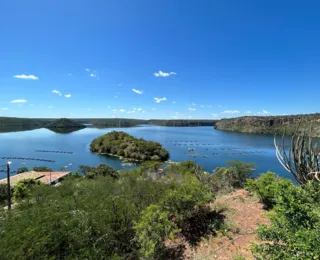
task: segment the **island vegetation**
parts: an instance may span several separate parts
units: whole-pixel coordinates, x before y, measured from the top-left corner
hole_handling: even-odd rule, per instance
[[[70,133],[82,129],[86,128],[86,126],[82,124],[80,124],[69,119],[64,118],[60,118],[62,119],[55,120],[45,125],[45,129],[46,128],[57,133]]]
[[[169,153],[166,149],[162,147],[160,143],[154,142],[136,138],[124,132],[111,131],[112,132],[94,139],[90,145],[91,152],[121,157],[127,160],[144,161],[149,161],[147,160],[156,161],[165,161],[169,159]]]

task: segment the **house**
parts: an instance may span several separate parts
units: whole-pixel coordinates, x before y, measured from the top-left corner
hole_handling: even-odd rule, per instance
[[[38,180],[45,184],[52,185],[59,183],[64,177],[68,176],[72,173],[70,172],[43,172],[30,171],[26,172],[10,176],[10,185],[13,187],[20,181],[24,179],[33,179]],[[7,184],[7,178],[0,180],[0,184]]]

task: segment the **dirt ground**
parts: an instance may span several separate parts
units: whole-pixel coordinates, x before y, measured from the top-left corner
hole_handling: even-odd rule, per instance
[[[219,196],[211,206],[213,208],[217,210],[224,210],[223,213],[228,228],[228,232],[219,233],[215,236],[211,236],[206,238],[202,238],[200,242],[197,246],[192,248],[182,236],[172,241],[170,247],[175,247],[174,251],[176,255],[175,259],[209,260],[211,259],[226,260],[231,260],[237,257],[241,256],[245,259],[254,259],[250,251],[251,243],[253,242],[257,242],[254,232],[257,227],[257,224],[261,223],[268,224],[269,223],[268,219],[264,216],[266,212],[263,208],[263,205],[259,202],[257,198],[251,196],[244,190],[238,190],[229,194]]]

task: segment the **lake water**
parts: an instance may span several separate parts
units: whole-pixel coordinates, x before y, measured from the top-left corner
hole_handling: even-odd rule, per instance
[[[271,170],[285,177],[291,178],[290,174],[284,170],[277,160],[275,154],[272,135],[261,135],[226,132],[215,130],[211,127],[164,127],[148,125],[144,125],[136,127],[119,129],[115,128],[102,129],[88,128],[68,134],[58,134],[46,129],[41,129],[21,132],[1,133],[0,132],[0,165],[5,164],[7,160],[1,158],[2,157],[28,157],[55,160],[55,163],[48,163],[36,161],[11,159],[13,171],[20,167],[47,166],[57,171],[60,167],[66,167],[66,170],[75,171],[81,164],[95,166],[101,163],[108,164],[117,169],[123,169],[121,162],[116,158],[93,154],[89,149],[90,144],[93,139],[114,130],[124,131],[136,137],[159,142],[170,152],[170,159],[173,161],[193,160],[200,164],[205,170],[210,172],[217,167],[226,165],[226,161],[235,159],[247,162],[253,162],[256,166],[255,174],[257,174]],[[74,153],[72,154],[48,153],[36,152],[36,150],[65,151]],[[5,173],[0,172],[0,179],[6,177]],[[195,151],[188,152],[188,148],[195,148]],[[191,157],[190,154],[195,154],[197,157]]]

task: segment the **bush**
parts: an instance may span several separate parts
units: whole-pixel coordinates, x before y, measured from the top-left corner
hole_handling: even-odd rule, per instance
[[[295,259],[300,260],[319,259],[320,253],[320,184],[315,182],[311,182],[301,187],[294,186],[293,184],[283,183],[280,182],[276,198],[276,204],[273,211],[270,215],[271,225],[268,227],[264,225],[260,226],[257,231],[258,237],[265,242],[255,245],[253,249],[256,259],[269,259],[276,260]]]
[[[24,179],[16,183],[15,187],[14,185],[13,197],[16,199],[21,199],[25,198],[31,194],[31,192],[35,186],[43,185],[42,184],[39,180],[31,179]]]
[[[51,169],[46,166],[36,166],[38,167],[33,167],[32,169],[33,171],[42,172],[49,172],[53,170]]]
[[[22,173],[27,172],[29,171],[27,167],[20,167],[22,168],[18,168],[17,173],[18,174]]]
[[[265,205],[265,208],[270,209],[276,204],[276,199],[277,193],[279,189],[279,185],[287,183],[288,185],[292,182],[290,180],[286,180],[278,176],[274,173],[270,171],[264,174],[263,174],[256,179],[247,179],[245,186],[245,187],[248,191],[252,192],[259,197],[260,201]]]
[[[0,184],[0,206],[2,202],[4,202],[7,198],[7,193],[8,195],[7,190],[7,184]]]
[[[98,176],[109,176],[114,178],[118,178],[119,174],[118,174],[117,170],[116,170],[108,165],[104,164],[100,164],[96,167],[82,166],[82,171],[86,171],[85,176],[89,178],[92,178]]]
[[[238,161],[230,161],[229,164],[231,166],[225,167],[219,167],[214,170],[214,173],[212,177],[212,181],[213,189],[216,191],[222,191],[227,192],[231,190],[236,189],[243,188],[245,183],[247,179],[251,177],[252,171],[253,167],[254,169],[254,164],[250,163],[246,163]]]

